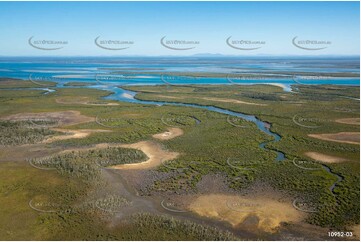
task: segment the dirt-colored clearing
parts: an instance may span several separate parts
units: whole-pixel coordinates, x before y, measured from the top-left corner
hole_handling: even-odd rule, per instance
[[[214,101],[223,102],[239,104],[254,105],[263,106],[267,106],[267,104],[262,104],[249,102],[241,101],[236,99],[218,98],[202,97],[204,98],[198,97],[192,97],[194,98],[206,100],[210,101]],[[161,98],[178,99],[183,99],[188,97],[179,97],[163,95],[158,95],[156,96]]]
[[[163,98],[178,99],[184,99],[181,97],[170,96],[164,95],[157,95],[157,97]]]
[[[59,153],[66,153],[76,151],[85,151],[97,149],[104,149],[110,147],[119,147],[136,149],[140,150],[146,154],[149,159],[145,161],[140,163],[127,164],[117,165],[111,168],[117,169],[128,170],[132,169],[136,170],[149,169],[161,165],[163,161],[171,160],[178,157],[179,153],[175,152],[171,152],[163,149],[160,144],[153,141],[141,141],[136,143],[130,144],[124,144],[104,143],[98,144],[92,147],[86,147],[64,150]]]
[[[83,115],[78,111],[69,110],[69,111],[52,112],[38,113],[20,113],[8,116],[2,119],[7,120],[19,121],[24,120],[50,120],[57,121],[59,126],[66,125],[72,125],[76,124],[89,122],[94,121],[94,118]]]
[[[340,133],[326,134],[308,134],[308,136],[314,138],[323,140],[327,141],[331,141],[335,142],[351,144],[360,144],[360,132],[338,132]]]
[[[179,128],[168,128],[168,131],[162,133],[156,134],[151,137],[153,137],[157,139],[163,140],[167,140],[172,139],[179,136],[183,135],[183,130]]]
[[[3,161],[8,161],[12,162],[17,161],[23,161],[27,159],[33,158],[37,158],[47,156],[49,156],[55,153],[57,153],[61,151],[61,147],[49,147],[44,144],[27,144],[19,146],[14,146],[2,147],[0,153],[0,162]]]
[[[162,161],[165,161],[174,159],[178,157],[179,153],[175,152],[171,152],[163,149],[160,144],[157,143],[152,141],[141,141],[141,142],[130,144],[119,145],[119,147],[138,149],[145,153],[149,159],[145,161],[140,163],[128,164],[114,166],[111,168],[120,169],[149,169],[155,167],[156,167],[162,164]]]
[[[93,129],[95,130],[89,129],[72,130],[64,129],[57,129],[55,128],[51,130],[67,133],[63,135],[54,136],[49,138],[42,142],[47,143],[49,143],[60,140],[73,139],[73,138],[76,139],[84,138],[88,136],[93,133],[98,132],[112,132],[108,130],[99,130]]]
[[[304,214],[293,207],[291,203],[281,202],[276,198],[272,198],[269,196],[241,196],[217,194],[212,194],[208,195],[203,195],[199,197],[193,202],[190,204],[189,209],[199,215],[228,222],[233,226],[252,231],[257,230],[269,232],[274,232],[279,227],[282,222],[287,222],[292,223],[299,222],[304,218]]]
[[[327,163],[341,163],[339,162],[347,161],[347,159],[339,157],[333,156],[328,155],[316,152],[306,152],[305,155],[313,159],[314,160],[316,160]]]
[[[360,118],[342,118],[344,119],[340,119],[334,120],[338,123],[346,124],[355,125],[360,125]]]
[[[62,98],[57,98],[55,99],[56,103],[63,104],[80,104],[85,105],[102,106],[116,106],[120,104],[116,103],[92,103],[89,98],[90,97],[76,97],[75,99],[69,100]]]
[[[218,98],[209,98],[206,97],[202,98],[202,99],[210,101],[214,101],[223,102],[239,104],[253,105],[262,106],[267,106],[267,104],[263,104],[248,102],[238,100],[234,99]]]

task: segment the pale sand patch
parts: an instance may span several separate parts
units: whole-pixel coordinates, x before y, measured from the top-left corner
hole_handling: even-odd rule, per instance
[[[77,139],[84,138],[88,136],[93,133],[98,132],[112,132],[108,130],[86,129],[74,130],[62,129],[58,129],[54,128],[51,130],[67,133],[63,135],[54,136],[49,138],[42,142],[45,143],[49,143],[60,140],[73,139],[73,138]]]
[[[142,141],[140,142],[131,144],[127,144],[119,145],[119,147],[136,149],[140,150],[147,155],[148,159],[148,160],[145,161],[140,163],[126,164],[118,165],[112,167],[112,168],[119,169],[149,169],[155,167],[156,167],[162,164],[162,161],[165,161],[174,159],[178,157],[179,153],[175,152],[171,152],[163,149],[160,144],[150,141]]]
[[[233,226],[251,230],[260,230],[268,232],[274,232],[279,227],[282,222],[299,222],[306,216],[301,212],[295,209],[290,202],[280,202],[277,198],[265,195],[266,196],[253,196],[249,195],[245,196],[214,194],[209,195],[201,195],[189,205],[188,209],[198,214],[198,215],[216,219],[228,222]]]
[[[177,97],[164,95],[157,95],[157,97],[165,98],[176,99],[183,99],[181,97]]]
[[[267,85],[271,85],[275,86],[280,87],[283,89],[287,88],[284,84],[278,83],[266,83]]]
[[[2,119],[7,120],[19,121],[24,120],[37,120],[41,119],[48,120],[46,119],[57,121],[59,126],[60,125],[72,125],[82,123],[90,122],[96,120],[92,117],[90,117],[83,115],[78,111],[69,110],[69,111],[52,112],[36,113],[20,113],[8,116]]]
[[[305,155],[315,160],[321,161],[327,163],[339,163],[345,161],[347,161],[347,159],[339,157],[333,156],[328,155],[316,152],[306,152]]]
[[[308,134],[308,136],[314,138],[323,140],[327,141],[331,141],[335,142],[351,144],[360,144],[360,132],[338,132],[340,133],[324,134]]]
[[[252,105],[263,106],[267,106],[267,104],[263,104],[248,102],[242,101],[235,99],[218,98],[210,98],[204,97],[206,98],[200,98],[202,99],[212,101],[225,102],[230,103],[241,104]]]
[[[360,125],[360,118],[342,118],[344,119],[340,119],[334,120],[338,123],[348,124],[353,125]]]
[[[120,104],[116,103],[91,103],[88,97],[76,97],[76,99],[74,100],[65,100],[62,98],[57,98],[55,99],[56,103],[63,104],[80,104],[84,105],[101,106],[117,106]]]
[[[122,96],[128,99],[134,99],[134,98],[131,94],[127,93],[123,93]]]
[[[168,128],[168,131],[161,133],[153,135],[152,137],[158,139],[163,140],[167,140],[172,139],[179,136],[183,135],[183,130],[179,128]]]

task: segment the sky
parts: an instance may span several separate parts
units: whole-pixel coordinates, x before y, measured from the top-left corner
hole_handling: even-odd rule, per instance
[[[359,2],[0,2],[0,56],[126,56],[191,55],[208,53],[212,54],[235,55],[359,55],[360,49],[360,9]],[[188,41],[188,44],[173,44],[172,40]],[[107,45],[104,40],[119,41]],[[62,41],[63,43],[49,44],[49,41]],[[58,47],[61,49],[47,50]],[[123,47],[127,49],[114,50]],[[305,42],[309,40],[318,42]],[[98,37],[97,44],[94,41]]]

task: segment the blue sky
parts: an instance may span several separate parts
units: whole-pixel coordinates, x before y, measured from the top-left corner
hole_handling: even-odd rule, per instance
[[[359,55],[360,49],[359,2],[0,2],[0,55],[22,56],[33,55],[39,56],[52,55],[66,56],[77,55],[110,55],[191,55],[199,53],[216,53],[230,55]],[[128,41],[135,42],[128,49],[115,51],[102,49],[94,45],[94,39],[100,35],[100,39]],[[68,41],[62,49],[49,51],[40,50],[32,47],[28,44],[28,39],[32,36],[37,40],[47,40]],[[324,50],[312,51],[296,48],[292,43],[292,39],[297,36],[301,40],[308,40],[331,41]],[[160,39],[164,36],[168,39],[196,41],[200,44],[191,45],[194,49],[182,51],[173,50],[166,48],[160,44]],[[230,35],[233,40],[240,40],[263,41],[261,48],[254,50],[240,50],[232,48],[226,44],[226,40]]]

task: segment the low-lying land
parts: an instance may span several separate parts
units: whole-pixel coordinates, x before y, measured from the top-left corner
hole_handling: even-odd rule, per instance
[[[356,120],[359,116],[359,102],[345,97],[358,97],[359,87],[305,86],[299,85],[295,93],[285,93],[280,87],[265,85],[235,86],[134,86],[125,88],[138,92],[137,99],[189,103],[212,106],[253,115],[269,124],[268,128],[282,137],[276,142],[253,123],[204,109],[167,105],[162,106],[117,102],[113,105],[87,105],[108,103],[102,100],[109,92],[84,88],[55,88],[55,92],[44,95],[42,90],[30,89],[19,81],[6,79],[7,85],[23,87],[18,89],[0,89],[0,146],[0,239],[8,240],[205,240],[263,239],[268,240],[296,239],[329,240],[327,230],[352,231],[359,223],[359,145],[311,137],[311,135],[356,133],[360,130]],[[276,151],[282,152],[286,158],[276,161]]]

